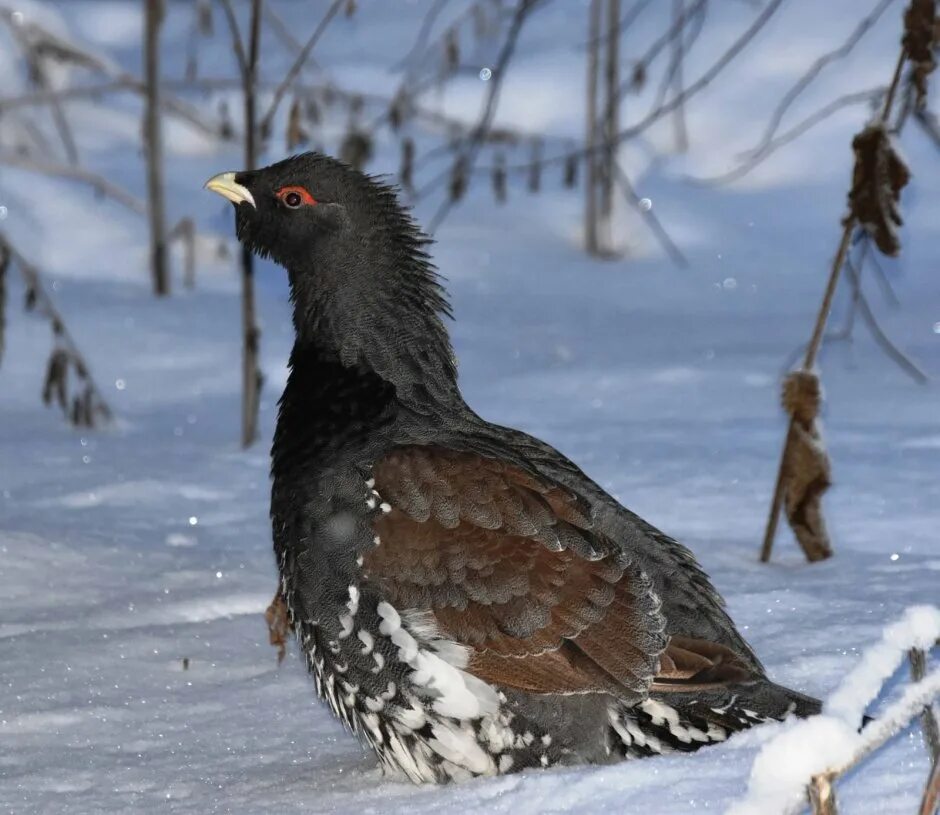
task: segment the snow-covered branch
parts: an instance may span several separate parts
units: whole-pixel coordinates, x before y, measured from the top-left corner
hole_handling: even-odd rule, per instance
[[[812,778],[823,777],[829,783],[863,760],[911,722],[924,708],[940,695],[940,668],[928,673],[921,681],[913,683],[873,721],[858,730],[865,709],[876,697],[886,682],[898,669],[911,648],[929,649],[940,636],[940,607],[918,606],[907,610],[900,620],[886,627],[880,641],[865,652],[860,661],[826,701],[821,715],[804,720],[786,722],[761,750],[753,763],[748,793],[729,810],[729,815],[759,815],[797,813],[806,805],[806,786]]]

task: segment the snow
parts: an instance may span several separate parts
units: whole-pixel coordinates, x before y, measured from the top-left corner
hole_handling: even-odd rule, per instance
[[[191,214],[201,229],[197,288],[158,302],[149,295],[144,220],[76,185],[4,167],[0,180],[4,232],[40,267],[119,420],[109,430],[73,431],[39,403],[49,326],[18,309],[24,292],[14,274],[8,294],[7,344],[0,379],[0,812],[420,813],[721,812],[744,800],[770,740],[781,739],[779,761],[795,779],[818,756],[817,739],[836,760],[857,738],[841,717],[762,727],[696,753],[605,767],[554,769],[442,788],[419,788],[382,778],[374,762],[314,698],[313,683],[293,648],[278,667],[262,615],[277,585],[268,518],[267,451],[292,334],[284,275],[266,263],[257,270],[264,373],[260,442],[246,453],[238,449],[240,358],[238,281],[216,246],[232,239],[231,207],[199,189],[206,178],[240,164],[237,146],[213,149],[183,124],[167,135],[170,223]],[[883,696],[899,699],[906,676],[893,668],[916,622],[904,610],[937,603],[940,567],[937,384],[919,388],[888,362],[860,326],[854,344],[833,346],[822,355],[826,435],[837,483],[824,500],[837,557],[810,567],[783,530],[769,566],[756,561],[784,428],[777,387],[783,361],[808,335],[836,240],[851,166],[850,136],[865,119],[863,107],[836,117],[730,189],[693,185],[684,178],[724,171],[759,138],[774,103],[814,57],[842,41],[858,12],[855,1],[791,0],[757,40],[688,110],[692,149],[684,158],[653,158],[672,145],[668,121],[623,155],[635,185],[690,258],[689,270],[674,270],[635,214],[622,213],[620,238],[632,255],[622,262],[592,262],[578,248],[582,195],[562,190],[559,173],[546,172],[540,197],[525,196],[523,179],[511,179],[509,205],[496,207],[484,179],[440,229],[435,255],[454,299],[462,386],[472,406],[494,421],[523,428],[558,446],[629,507],[691,546],[726,597],[732,615],[777,681],[822,698],[847,717],[890,675]],[[940,287],[937,283],[940,171],[934,148],[912,127],[902,141],[915,176],[904,196],[903,257],[883,264],[903,303],[889,308],[869,278],[866,287],[887,332],[937,380],[940,376]],[[503,90],[499,122],[576,138],[581,129],[581,94],[583,14],[580,4],[552,3],[533,19]],[[425,3],[362,2],[357,17],[337,19],[315,54],[345,84],[391,92],[400,78],[386,69],[406,52]],[[916,723],[838,784],[844,811],[914,812],[929,768],[922,736]],[[102,49],[125,70],[139,73],[138,12],[110,0],[17,3],[68,40]],[[144,195],[137,102],[124,98],[105,116],[87,103],[70,103],[82,159],[138,196]],[[791,121],[842,91],[886,82],[895,53],[899,4],[846,62],[830,67]],[[742,30],[747,3],[710,4],[715,35],[685,70],[696,77]],[[167,72],[180,74],[190,18],[186,4],[168,4]],[[473,72],[440,98],[446,109],[471,119],[485,84]],[[204,48],[200,68],[208,75],[234,75],[230,46],[219,37]],[[277,3],[299,36],[315,24],[306,4]],[[376,172],[397,167],[397,143],[384,136],[377,145]],[[636,53],[652,39],[655,15],[628,36],[625,53]],[[871,665],[862,655],[878,648],[887,626],[891,657]],[[269,44],[264,70],[283,70],[290,56]],[[4,41],[0,54],[3,93],[11,88],[11,52]],[[628,120],[649,104],[654,88],[624,105]],[[426,223],[438,201],[427,200],[416,211]],[[847,300],[841,291],[832,318],[840,325]],[[871,681],[842,685],[858,666]],[[284,139],[275,132],[269,157],[280,157]],[[220,97],[194,98],[210,115]]]
[[[761,815],[768,812],[798,813],[805,802],[807,780],[817,775],[850,766],[857,757],[880,745],[882,741],[904,726],[940,693],[940,669],[905,688],[901,696],[879,714],[876,720],[859,729],[863,713],[880,692],[886,681],[895,674],[911,648],[930,649],[940,638],[940,607],[916,606],[907,609],[902,617],[885,628],[881,641],[867,649],[858,663],[825,701],[823,714],[804,721],[791,721],[762,729],[762,735],[772,735],[754,760],[747,795],[728,810],[728,815]]]

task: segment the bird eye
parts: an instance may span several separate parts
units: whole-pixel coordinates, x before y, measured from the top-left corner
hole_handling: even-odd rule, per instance
[[[317,202],[305,187],[292,185],[283,187],[277,190],[276,197],[287,207],[293,209],[297,209],[304,205],[315,205]]]

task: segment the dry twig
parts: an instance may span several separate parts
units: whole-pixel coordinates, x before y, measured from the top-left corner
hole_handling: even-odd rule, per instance
[[[821,343],[841,270],[845,264],[856,222],[856,213],[850,209],[850,213],[843,220],[843,233],[830,272],[827,284],[803,362],[802,370],[807,373],[812,372]],[[780,511],[790,476],[790,453],[797,435],[796,421],[791,417],[781,456],[769,515],[760,557],[761,562],[767,562],[770,557]],[[902,46],[894,71],[893,77],[884,101],[879,120],[883,125],[890,117],[906,58],[905,50]],[[806,556],[811,560],[818,559],[807,549]]]
[[[48,320],[53,334],[53,346],[49,358],[43,392],[43,401],[49,405],[54,399],[71,423],[76,426],[93,427],[99,421],[108,421],[112,416],[112,412],[92,376],[87,362],[67,327],[63,317],[43,284],[39,270],[20,253],[5,234],[0,231],[0,257],[4,258],[1,265],[8,268],[11,263],[18,268],[26,288],[26,308]],[[68,376],[70,369],[77,378],[80,392],[72,396],[68,387]]]

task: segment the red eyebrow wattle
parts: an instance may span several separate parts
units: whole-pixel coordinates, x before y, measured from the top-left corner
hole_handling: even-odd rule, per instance
[[[318,204],[316,200],[309,192],[306,188],[298,185],[290,185],[281,188],[276,192],[276,196],[282,201],[289,193],[296,193],[300,195],[303,204],[310,205]]]

